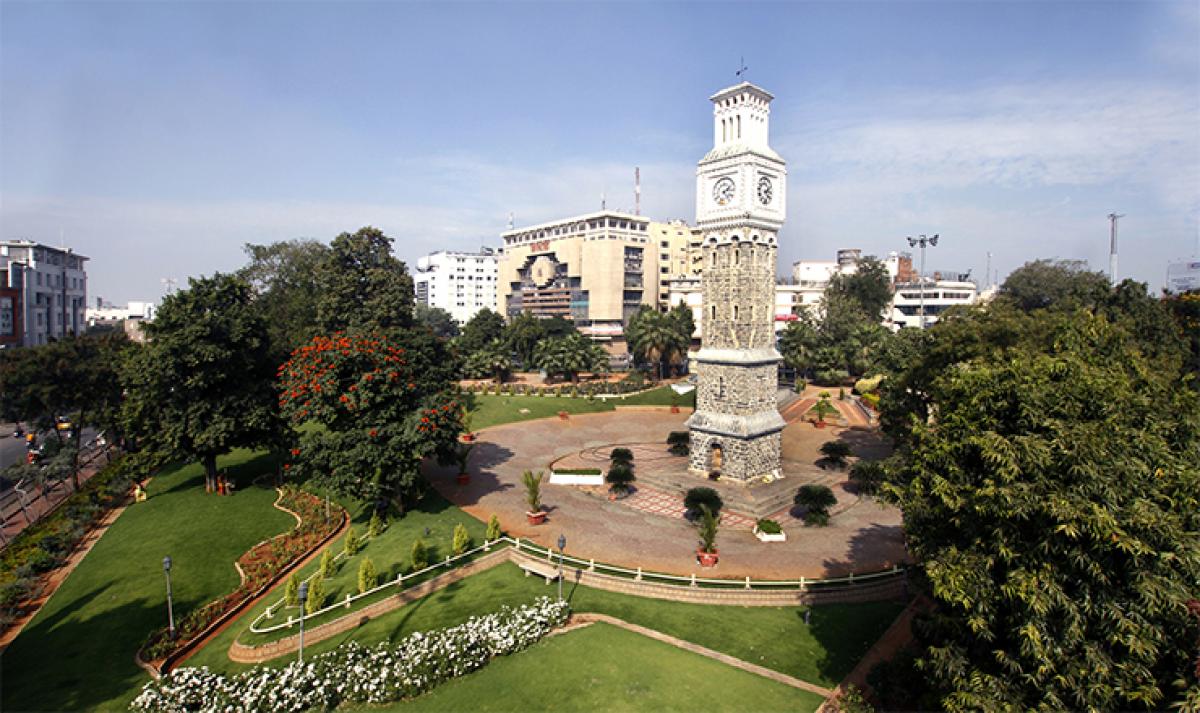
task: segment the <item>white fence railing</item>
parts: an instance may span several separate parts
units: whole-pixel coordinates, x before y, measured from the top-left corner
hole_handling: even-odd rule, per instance
[[[497,546],[510,546],[521,552],[547,561],[576,569],[640,581],[683,587],[703,587],[768,591],[796,590],[802,592],[880,581],[904,575],[905,569],[897,565],[880,571],[829,578],[784,580],[724,579],[674,575],[644,570],[640,568],[631,569],[557,553],[553,549],[538,546],[526,540],[504,536],[497,540],[488,542],[412,573],[400,575],[358,595],[347,594],[344,598],[311,613],[301,614],[305,621],[339,609],[351,609],[355,603],[391,588],[400,590],[427,574],[443,569],[454,569],[460,563]],[[263,620],[273,619],[275,614],[284,608],[285,598],[281,597],[252,621],[250,628],[251,633],[263,634],[293,628],[299,621],[299,617],[289,615],[286,621],[271,625],[262,625]],[[310,581],[318,573],[314,573],[302,581]],[[334,559],[340,559],[346,554],[342,551]]]

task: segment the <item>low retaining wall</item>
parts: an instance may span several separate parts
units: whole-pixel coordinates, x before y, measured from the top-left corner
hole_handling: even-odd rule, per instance
[[[870,602],[901,598],[907,593],[904,575],[867,580],[859,583],[814,588],[769,590],[732,588],[726,589],[665,584],[609,575],[574,567],[564,567],[565,582],[623,594],[688,603],[735,606],[791,606]],[[503,546],[499,550],[329,622],[305,630],[305,642],[312,644],[353,629],[371,620],[473,575],[507,562],[519,564],[525,562],[547,563],[547,559],[520,552],[514,547]],[[229,651],[230,660],[250,664],[261,663],[298,650],[299,641],[298,632],[275,641],[255,646],[234,642]]]

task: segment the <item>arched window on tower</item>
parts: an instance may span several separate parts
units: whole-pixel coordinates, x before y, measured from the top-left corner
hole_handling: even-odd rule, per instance
[[[740,248],[736,244],[733,248],[733,264],[738,265],[740,261]]]
[[[741,118],[740,113],[737,117],[737,138],[740,139],[742,134],[741,131]]]
[[[717,306],[713,304],[710,308],[710,316],[711,320],[716,320],[717,316]]]
[[[718,377],[718,389],[717,398],[724,398],[725,394],[725,385],[723,377]]]
[[[739,306],[735,303],[732,308],[733,312],[733,321],[737,321],[739,317]]]

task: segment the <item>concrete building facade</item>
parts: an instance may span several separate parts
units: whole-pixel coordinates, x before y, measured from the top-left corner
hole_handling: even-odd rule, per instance
[[[897,284],[895,290],[886,325],[895,331],[905,328],[918,328],[922,326],[922,304],[924,312],[924,324],[926,328],[936,323],[943,312],[953,306],[974,304],[980,297],[977,285],[973,282],[962,280],[944,280],[936,276],[932,279]]]
[[[746,483],[780,477],[781,433],[785,424],[776,407],[776,370],[781,357],[775,347],[774,313],[778,233],[786,217],[786,170],[784,160],[770,148],[768,127],[770,94],[747,81],[714,94],[714,147],[699,163],[697,171],[697,227],[702,231],[704,328],[701,349],[691,356],[698,376],[696,410],[687,422],[690,434],[689,470],[700,476],[719,476]]]
[[[646,217],[611,211],[602,211],[503,232],[504,245],[498,268],[498,293],[502,313],[510,318],[525,312],[541,317],[561,317],[573,321],[580,331],[596,338],[621,339],[624,324],[643,304],[663,309],[668,303],[669,281],[674,274],[691,269],[690,245],[698,243],[698,233],[681,221],[657,222]]]
[[[0,343],[24,346],[43,345],[50,340],[83,333],[86,327],[85,315],[87,290],[86,257],[75,253],[69,248],[61,249],[26,240],[0,240],[0,286],[6,289],[0,299]]]
[[[492,250],[485,249],[477,253],[469,252],[439,251],[417,259],[414,285],[416,301],[428,306],[444,309],[460,325],[464,324],[483,308],[497,310],[497,281],[499,256]]]

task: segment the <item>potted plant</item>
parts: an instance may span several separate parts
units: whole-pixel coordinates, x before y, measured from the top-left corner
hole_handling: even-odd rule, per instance
[[[697,560],[702,567],[714,567],[718,562],[718,551],[715,545],[715,541],[718,530],[719,518],[706,504],[700,504],[700,518],[698,522],[698,532],[700,539],[699,546],[697,550]]]
[[[829,402],[830,395],[826,392],[822,392],[818,401],[811,410],[816,414],[816,420],[813,424],[818,428],[824,428],[825,424],[824,417],[832,414],[837,411]]]
[[[671,401],[670,412],[674,414],[680,413],[679,402],[679,395],[672,389],[671,397]]]
[[[694,520],[700,518],[703,508],[718,516],[723,505],[723,500],[715,489],[701,486],[689,489],[685,495],[684,503],[686,512],[688,518]]]
[[[476,435],[472,430],[471,426],[472,420],[471,413],[464,409],[464,413],[462,421],[464,431],[460,437],[460,440],[465,443],[470,443],[476,441]]]
[[[545,522],[547,514],[541,510],[540,489],[544,475],[544,471],[539,471],[535,474],[527,469],[522,476],[522,481],[526,491],[526,501],[529,508],[527,512],[527,520],[530,525],[539,525]]]
[[[458,485],[466,485],[470,482],[470,477],[467,466],[469,456],[474,447],[474,444],[460,444],[455,452],[455,460],[458,466],[458,472],[456,476],[456,481]]]
[[[781,526],[777,521],[769,519],[759,519],[754,527],[753,532],[758,539],[763,542],[781,542],[786,541],[786,533],[784,533]]]

